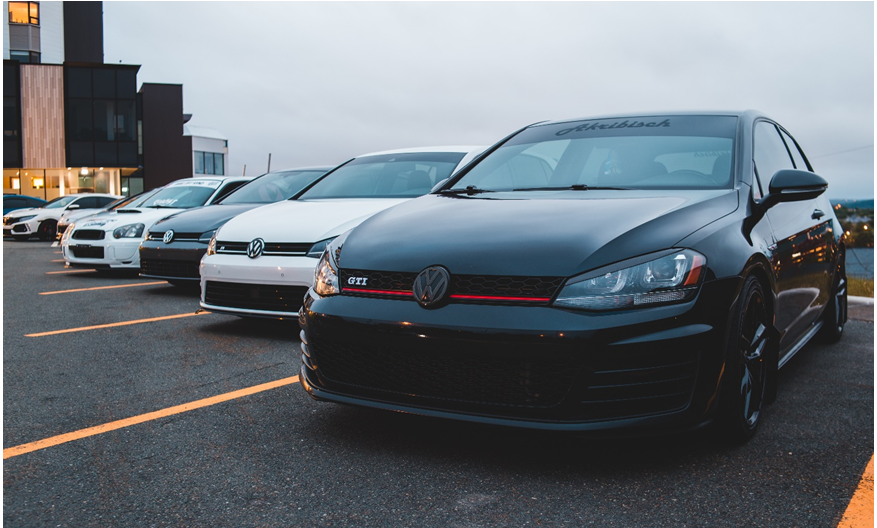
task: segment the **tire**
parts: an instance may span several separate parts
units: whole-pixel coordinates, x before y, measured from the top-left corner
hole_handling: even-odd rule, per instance
[[[838,265],[831,298],[824,312],[823,319],[823,325],[818,335],[820,341],[827,343],[836,343],[842,338],[844,327],[847,320],[848,304],[847,283],[845,269],[845,262],[842,255],[838,261]]]
[[[55,221],[47,220],[40,223],[37,233],[40,241],[51,241],[55,240],[57,224]]]
[[[768,363],[774,356],[770,352],[772,346],[769,329],[771,318],[762,287],[756,277],[750,276],[745,282],[738,302],[733,311],[725,352],[726,366],[717,425],[723,439],[736,444],[744,443],[754,435],[758,427],[766,397],[767,378],[770,370]]]

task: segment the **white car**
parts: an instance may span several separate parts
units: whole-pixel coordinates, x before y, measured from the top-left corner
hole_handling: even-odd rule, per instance
[[[199,177],[181,179],[169,184],[136,205],[119,208],[112,212],[104,213],[81,219],[67,229],[61,240],[62,255],[68,266],[101,269],[140,269],[139,245],[150,227],[159,220],[180,211],[214,203],[253,177]]]
[[[10,236],[17,240],[26,240],[34,236],[39,236],[40,240],[47,241],[54,240],[59,219],[67,211],[86,211],[92,213],[98,212],[107,205],[123,197],[120,196],[105,194],[86,193],[88,194],[75,194],[59,197],[39,207],[15,210],[3,217],[3,231],[4,237]]]
[[[330,171],[295,200],[279,202],[248,211],[230,220],[216,231],[200,264],[201,286],[201,307],[209,311],[227,313],[245,317],[296,318],[305,294],[313,282],[316,264],[327,244],[338,235],[351,229],[382,210],[423,195],[476,157],[485,147],[436,147],[387,151],[360,156]]]
[[[100,210],[69,210],[64,212],[58,221],[56,238],[60,240],[67,229],[81,219],[113,211],[120,208],[133,207],[137,207],[141,204],[153,194],[162,188],[158,188],[150,191],[145,191],[129,197],[123,197],[115,201],[111,202]]]

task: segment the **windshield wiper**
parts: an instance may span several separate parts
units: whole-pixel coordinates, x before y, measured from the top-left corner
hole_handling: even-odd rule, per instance
[[[470,196],[472,195],[484,193],[494,192],[496,191],[478,188],[472,184],[464,189],[445,189],[438,191],[438,194],[445,194],[454,195],[465,194]]]
[[[149,205],[151,206],[146,206],[144,207],[153,208],[180,208],[179,206],[167,205]]]
[[[119,213],[142,213],[142,211],[135,209],[117,209],[116,212]]]
[[[556,187],[549,186],[545,187],[517,188],[512,191],[542,191],[565,190],[579,190],[583,191],[590,190],[630,190],[629,188],[621,187],[597,186],[590,186],[583,184],[574,184],[574,185],[563,187],[558,186]]]

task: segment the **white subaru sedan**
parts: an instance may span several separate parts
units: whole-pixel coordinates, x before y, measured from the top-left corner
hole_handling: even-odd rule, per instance
[[[61,240],[62,255],[68,266],[98,269],[140,269],[139,245],[150,227],[159,220],[183,210],[210,204],[222,198],[241,185],[252,179],[252,177],[197,177],[178,180],[169,184],[135,207],[122,207],[111,212],[81,219],[66,230]]]
[[[201,262],[201,307],[208,311],[226,313],[245,317],[296,318],[305,294],[313,282],[316,264],[324,249],[331,240],[385,209],[425,194],[475,158],[485,147],[460,147],[434,147],[386,151],[359,156],[334,169],[293,199],[253,209],[232,219],[216,231]]]

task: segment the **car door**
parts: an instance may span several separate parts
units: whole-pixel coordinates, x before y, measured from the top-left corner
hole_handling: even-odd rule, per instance
[[[781,353],[791,347],[806,332],[821,313],[830,296],[831,263],[831,226],[819,198],[811,200],[779,203],[768,210],[766,214],[773,231],[774,245],[772,266],[776,277],[778,293],[776,311],[776,325],[781,333],[780,346]],[[797,168],[792,156],[776,125],[768,121],[758,121],[755,126],[753,155],[757,179],[763,194],[767,194],[770,179],[778,170]],[[808,170],[806,166],[798,169]]]

